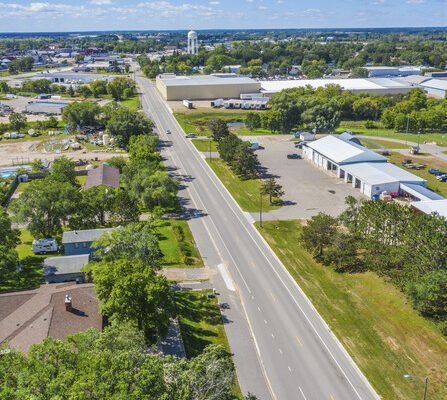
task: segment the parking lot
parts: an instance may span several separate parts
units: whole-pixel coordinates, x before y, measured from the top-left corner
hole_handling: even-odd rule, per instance
[[[278,181],[282,185],[285,192],[283,199],[287,204],[277,210],[264,214],[263,219],[293,219],[308,218],[321,212],[336,216],[344,210],[345,197],[351,195],[357,198],[366,198],[358,190],[320,169],[310,162],[303,159],[288,159],[286,154],[295,153],[301,154],[301,150],[295,148],[290,135],[260,136],[257,141],[266,148],[257,152],[261,165],[268,168],[268,173],[278,177]],[[259,213],[252,213],[253,218],[259,220]]]

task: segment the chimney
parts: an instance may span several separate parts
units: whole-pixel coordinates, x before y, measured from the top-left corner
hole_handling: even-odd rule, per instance
[[[66,311],[71,312],[72,310],[72,298],[69,294],[65,295],[65,307]]]

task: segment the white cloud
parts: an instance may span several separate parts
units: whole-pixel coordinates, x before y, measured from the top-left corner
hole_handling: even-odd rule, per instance
[[[110,0],[91,0],[89,1],[91,4],[98,5],[108,5],[112,3],[112,1]]]
[[[56,15],[62,15],[66,14],[79,15],[87,11],[84,6],[75,6],[64,4],[53,4],[46,2],[33,2],[28,5],[19,4],[15,3],[0,3],[0,10],[2,10],[2,13],[12,16],[21,16],[40,15],[38,14],[47,15],[51,14]]]
[[[406,3],[409,4],[424,4],[425,2],[425,0],[407,0]]]
[[[161,1],[139,3],[137,6],[138,8],[150,11],[155,12],[160,16],[165,17],[188,16],[194,15],[201,16],[215,16],[216,12],[213,8],[203,5],[197,5],[188,3],[178,4],[174,4],[163,0]]]

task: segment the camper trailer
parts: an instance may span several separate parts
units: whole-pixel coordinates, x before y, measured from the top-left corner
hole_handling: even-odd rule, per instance
[[[44,254],[58,251],[58,247],[57,240],[55,239],[37,239],[32,242],[32,250],[34,254]]]

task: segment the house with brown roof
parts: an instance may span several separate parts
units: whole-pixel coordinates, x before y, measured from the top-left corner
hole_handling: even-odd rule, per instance
[[[85,186],[85,190],[96,186],[105,185],[110,187],[114,187],[118,188],[120,185],[120,174],[119,170],[110,166],[106,164],[103,164],[98,167],[94,169],[88,171],[88,174]]]

